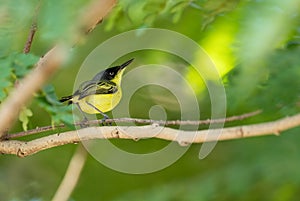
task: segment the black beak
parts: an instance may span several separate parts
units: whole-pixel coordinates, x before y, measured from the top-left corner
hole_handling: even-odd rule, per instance
[[[120,69],[123,69],[131,63],[131,62],[135,59],[133,58],[129,60],[124,63],[118,67],[120,67]]]

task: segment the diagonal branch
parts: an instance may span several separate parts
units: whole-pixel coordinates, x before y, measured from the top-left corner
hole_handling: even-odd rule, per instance
[[[9,95],[1,105],[0,110],[0,136],[3,136],[3,131],[11,129],[10,128],[18,116],[21,109],[32,97],[33,93],[39,90],[40,88],[46,81],[49,77],[51,75],[56,71],[58,67],[63,61],[66,54],[66,50],[61,46],[55,46],[42,58],[39,61],[36,68],[28,75],[24,79],[20,81],[20,83]]]
[[[35,92],[39,90],[54,73],[59,67],[66,59],[68,53],[67,50],[73,44],[68,44],[67,47],[62,45],[58,44],[47,53],[40,60],[37,64],[35,69],[30,73],[22,80],[20,82],[20,86],[14,89],[9,95],[6,99],[1,105],[0,110],[0,137],[4,135],[11,127],[18,116],[22,107],[29,102]],[[74,22],[74,26],[79,28],[77,29],[77,33],[74,33],[74,36],[79,35],[86,33],[91,30],[96,26],[98,22],[102,20],[105,15],[109,12],[114,5],[116,0],[94,0],[90,5],[86,11],[83,16],[79,16],[78,20]],[[74,40],[73,43],[77,43]]]
[[[54,134],[27,142],[14,140],[4,141],[0,141],[0,153],[7,154],[13,154],[22,157],[34,154],[40,151],[59,146],[72,143],[77,143],[81,141],[96,139],[109,139],[113,138],[128,139],[133,139],[133,140],[149,138],[157,138],[172,141],[177,141],[180,145],[184,145],[194,143],[201,143],[209,141],[219,141],[249,137],[269,135],[273,134],[278,135],[283,131],[293,128],[300,125],[300,114],[298,114],[293,116],[284,118],[274,121],[263,123],[241,126],[195,131],[184,131],[160,126],[155,124],[147,126],[136,126],[130,127],[122,126],[118,127],[114,126],[96,127],[92,127],[80,129],[80,130]]]

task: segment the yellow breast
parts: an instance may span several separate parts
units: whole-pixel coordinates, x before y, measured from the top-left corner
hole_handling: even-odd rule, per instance
[[[97,94],[88,96],[81,99],[79,101],[77,97],[72,99],[74,100],[72,101],[78,103],[82,111],[83,111],[86,113],[92,114],[96,114],[100,112],[98,111],[90,105],[88,103],[92,104],[95,107],[99,110],[104,113],[110,111],[114,108],[116,107],[116,106],[120,101],[122,95],[121,90],[118,90],[116,93],[112,94]]]

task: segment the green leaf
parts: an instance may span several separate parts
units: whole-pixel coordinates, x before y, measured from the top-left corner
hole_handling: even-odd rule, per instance
[[[11,56],[12,58],[12,67],[14,70],[16,77],[19,79],[23,77],[27,74],[29,73],[29,72],[36,63],[38,62],[39,58],[38,56],[32,54],[16,53]]]
[[[48,102],[54,105],[61,105],[61,103],[59,102],[55,92],[55,89],[53,85],[45,85],[47,86],[43,87],[43,93],[45,94],[45,98],[46,98]]]
[[[60,121],[61,121],[71,129],[75,129],[75,127],[73,123],[74,123],[74,119],[72,114],[68,113],[63,113],[59,115],[59,117]]]
[[[143,8],[144,11],[148,13],[158,13],[164,10],[165,7],[167,3],[165,2],[167,1],[157,0],[152,0],[150,1],[145,1],[147,2]]]
[[[66,124],[69,128],[74,129],[75,127],[73,126],[74,120],[72,112],[72,108],[66,105],[59,102],[55,92],[55,88],[51,85],[46,85],[42,90],[41,92],[37,94],[37,104],[46,111],[48,112],[51,118],[51,124],[53,125],[57,124],[62,123]]]
[[[106,23],[105,30],[109,31],[115,26],[117,21],[120,17],[122,14],[122,7],[120,5],[116,5],[114,9],[111,11],[110,16],[106,21]]]
[[[29,116],[30,118],[33,114],[31,110],[25,107],[23,107],[19,115],[19,119],[22,123],[23,130],[26,131],[27,131],[29,120]]]
[[[0,70],[1,68],[0,78],[1,82],[0,83],[0,102],[3,101],[9,92],[13,87],[16,80],[21,78],[25,76],[31,69],[38,60],[40,58],[32,54],[14,53],[10,53],[12,54],[6,57],[2,57],[0,60]]]
[[[170,11],[172,13],[178,12],[182,12],[184,8],[188,5],[188,2],[186,1],[180,1],[172,7]]]

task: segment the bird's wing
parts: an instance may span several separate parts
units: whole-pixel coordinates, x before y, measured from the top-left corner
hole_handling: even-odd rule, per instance
[[[100,72],[95,75],[92,80],[94,81],[98,81],[101,80],[104,74],[105,70],[104,70]]]
[[[99,81],[92,80],[90,81],[84,82],[79,88],[77,92],[78,96],[79,94],[79,99],[81,99],[87,96],[95,94],[111,94],[116,93],[118,89],[117,85],[113,82],[105,80]]]

